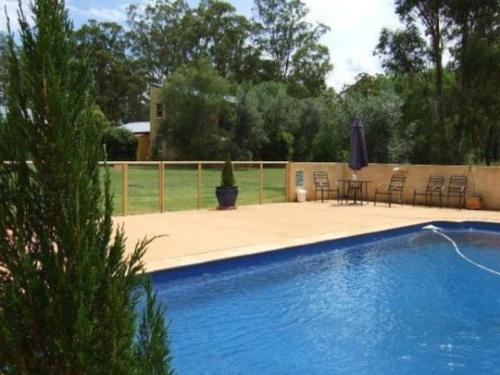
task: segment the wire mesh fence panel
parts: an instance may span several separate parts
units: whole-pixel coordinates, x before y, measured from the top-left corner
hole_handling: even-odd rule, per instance
[[[238,189],[238,194],[237,205],[259,204],[260,178],[260,171],[258,165],[250,165],[234,164],[234,175]]]
[[[202,208],[213,208],[219,206],[216,198],[215,191],[216,187],[220,185],[221,177],[222,165],[214,165],[204,164],[202,170]]]
[[[264,165],[263,203],[286,202],[286,166],[277,165]]]
[[[166,211],[172,211],[196,209],[197,205],[198,174],[197,165],[165,165],[164,174],[164,206]]]
[[[128,212],[132,214],[159,212],[158,197],[158,166],[154,165],[128,165]]]
[[[122,165],[110,165],[108,166],[100,166],[101,182],[102,186],[104,189],[105,174],[106,168],[109,168],[109,172],[111,185],[111,192],[113,195],[113,215],[123,215],[122,200],[123,193],[122,188]]]

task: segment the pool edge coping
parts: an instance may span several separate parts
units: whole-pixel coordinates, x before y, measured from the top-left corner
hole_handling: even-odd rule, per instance
[[[146,269],[146,274],[151,275],[168,272],[177,272],[197,268],[201,268],[222,263],[229,263],[232,261],[240,261],[246,258],[253,258],[268,255],[274,255],[294,250],[308,246],[333,244],[348,241],[359,241],[363,243],[369,243],[378,240],[395,237],[407,234],[413,231],[418,227],[433,224],[431,225],[460,226],[455,229],[465,229],[468,227],[472,229],[479,226],[488,227],[493,227],[488,230],[500,231],[500,223],[492,221],[474,220],[419,220],[415,223],[398,226],[385,224],[378,229],[370,228],[366,231],[358,233],[342,235],[342,233],[332,233],[294,238],[284,244],[265,244],[230,248],[199,253],[194,255],[179,257],[182,260],[187,259],[187,262],[163,267],[154,268],[150,270]],[[230,253],[227,255],[213,258],[214,253]],[[208,259],[200,259],[201,254],[206,254]],[[157,262],[167,262],[166,258]],[[192,258],[198,258],[191,262],[188,260]]]

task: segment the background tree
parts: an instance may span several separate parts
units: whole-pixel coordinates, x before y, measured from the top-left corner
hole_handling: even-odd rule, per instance
[[[107,158],[110,160],[131,161],[135,161],[137,157],[137,152],[138,140],[132,132],[124,128],[118,127],[109,127],[103,131],[102,144],[105,145]]]
[[[147,88],[147,83],[145,79],[145,73],[138,62],[131,59],[127,52],[129,45],[128,38],[122,26],[112,22],[104,22],[100,23],[91,19],[76,32],[79,50],[90,59],[95,80],[95,84],[93,92],[96,103],[111,122],[117,124],[147,119],[148,113],[148,107],[145,95]]]
[[[251,43],[256,26],[245,16],[236,14],[236,9],[229,3],[218,0],[201,0],[195,11],[195,33],[198,40],[196,44],[194,53],[196,57],[206,57],[210,59],[221,76],[234,82],[254,81],[258,80],[260,51]]]
[[[261,114],[264,124],[264,128],[269,142],[263,145],[261,151],[261,155],[264,160],[292,160],[294,154],[295,134],[298,130],[299,126],[299,119],[300,111],[299,100],[288,95],[286,85],[275,82],[265,82],[253,87],[250,95],[254,95],[258,104],[258,110]]]
[[[445,14],[445,0],[395,0],[396,12],[400,17],[404,21],[411,27],[418,21],[423,25],[430,42],[430,53],[431,59],[434,65],[435,74],[436,106],[439,138],[441,145],[447,144],[447,134],[445,120],[444,76],[443,65],[444,42],[448,31],[448,25]],[[445,162],[450,159],[445,147],[441,147],[440,158],[439,162]]]
[[[459,119],[456,127],[454,136],[458,140],[454,155],[455,162],[462,162],[465,154],[467,159],[484,159],[487,164],[498,157],[499,122],[496,114],[500,106],[500,101],[496,82],[500,82],[500,30],[497,26],[500,22],[500,5],[498,0],[475,1],[449,0],[446,4],[451,26],[450,38],[454,46],[451,51],[453,55],[457,78],[457,110]]]
[[[402,74],[408,74],[422,72],[426,65],[426,57],[427,51],[425,42],[421,37],[416,24],[409,24],[407,29],[392,31],[386,28],[382,29],[378,43],[375,49],[374,54],[381,57],[383,68],[388,72],[395,75]]]
[[[91,93],[91,75],[87,61],[75,56],[76,42],[63,2],[38,0],[31,3],[32,23],[19,10],[20,42],[19,50],[14,47],[14,35],[8,37],[7,115],[0,141],[0,152],[12,163],[0,163],[0,322],[0,373],[5,374],[139,374],[147,367],[157,374],[171,373],[168,363],[169,353],[166,340],[152,340],[158,335],[167,339],[163,317],[154,313],[158,309],[146,309],[142,331],[151,333],[148,339],[136,341],[137,302],[142,295],[143,266],[142,259],[148,240],[140,242],[129,256],[125,256],[124,231],[119,229],[113,233],[112,204],[109,173],[103,179],[98,163],[102,156],[100,145],[100,127],[96,124]],[[155,304],[152,289],[146,289],[146,305]],[[154,352],[154,356],[143,355]]]
[[[428,67],[428,49],[426,41],[421,38],[418,28],[415,24],[409,24],[406,29],[393,31],[385,28],[381,31],[379,42],[373,53],[381,58],[382,64],[392,83],[393,88],[402,101],[402,110],[401,126],[412,129],[413,139],[402,139],[398,142],[413,142],[412,152],[408,161],[420,163],[428,163],[440,161],[439,148],[443,146],[439,141],[439,134],[436,108],[437,104],[432,68]],[[359,81],[354,84],[358,85]]]
[[[312,160],[313,152],[313,145],[314,139],[320,128],[324,128],[329,116],[324,100],[317,98],[307,98],[302,101],[300,106],[299,125],[294,135],[295,139],[293,160]]]
[[[229,110],[232,99],[232,88],[230,83],[222,77],[218,73],[209,61],[205,59],[200,59],[192,63],[181,66],[164,85],[161,92],[162,99],[169,109],[167,118],[161,128],[162,137],[168,145],[174,148],[180,159],[214,160],[221,156],[225,146],[225,142],[230,136],[228,130],[218,126],[225,118],[230,118]]]
[[[244,88],[240,88],[238,92],[232,131],[233,135],[232,140],[234,144],[234,148],[231,153],[235,159],[250,160],[258,160],[262,158],[261,154],[261,150],[264,145],[269,143],[269,139],[264,128],[264,120],[259,109],[258,99],[254,92]]]
[[[346,141],[349,136],[349,130],[345,123],[343,124],[340,115],[341,96],[331,90],[321,97],[323,104],[323,118],[315,135],[311,147],[311,161],[346,161],[348,157],[348,151]]]
[[[194,48],[197,42],[195,20],[193,12],[185,0],[157,0],[146,5],[144,9],[136,5],[131,5],[128,9],[128,24],[130,28],[129,34],[132,44],[131,48],[133,55],[147,71],[147,78],[150,83],[161,83],[170,77],[177,68],[191,61]]]
[[[401,127],[401,110],[402,102],[389,81],[383,76],[374,77],[366,75],[360,75],[356,83],[342,93],[339,103],[338,120],[342,128],[344,149],[349,150],[350,127],[355,117],[359,116],[362,120],[365,129],[366,141],[370,162],[382,163],[393,162],[407,162],[411,153],[411,129],[407,130]]]
[[[268,61],[264,68],[269,71],[271,80],[291,84],[291,92],[294,96],[303,97],[319,95],[326,87],[325,78],[332,68],[328,49],[319,43],[320,39],[330,28],[322,24],[313,25],[305,20],[309,10],[301,0],[255,0],[256,19],[259,29],[257,43],[263,52],[263,59]]]
[[[0,33],[0,107],[3,107],[5,104],[5,94],[7,78],[7,35],[1,32]]]
[[[497,88],[499,65],[499,0],[470,1],[460,0],[394,0],[395,10],[406,26],[398,30],[382,29],[374,54],[380,56],[385,76],[361,75],[339,95],[326,88],[326,78],[331,69],[328,49],[319,42],[328,29],[324,25],[307,23],[308,10],[302,0],[255,0],[254,19],[239,14],[229,2],[221,0],[202,0],[195,5],[185,0],[157,0],[145,6],[130,6],[128,14],[129,31],[125,33],[120,25],[90,21],[77,32],[81,49],[90,55],[97,79],[94,94],[104,113],[114,123],[146,118],[144,103],[148,96],[147,84],[167,82],[181,66],[195,66],[201,58],[227,83],[242,87],[236,96],[225,102],[218,121],[203,119],[206,124],[214,124],[210,158],[230,152],[236,158],[253,158],[305,160],[336,157],[343,160],[349,146],[343,130],[350,125],[348,103],[361,108],[363,98],[373,106],[385,96],[400,113],[397,122],[369,121],[380,124],[382,133],[390,134],[390,144],[380,159],[403,159],[415,163],[491,163],[500,157],[500,126],[497,118],[499,97]],[[191,124],[184,131],[179,126],[179,148],[186,159],[200,154],[196,147],[188,147],[190,135],[197,139],[197,128]],[[189,121],[173,103],[166,103],[166,112],[175,111],[181,121]],[[170,117],[163,136],[173,138],[172,129],[177,128]],[[199,75],[200,68],[185,70],[185,74]],[[331,136],[328,131],[337,131],[337,135]]]

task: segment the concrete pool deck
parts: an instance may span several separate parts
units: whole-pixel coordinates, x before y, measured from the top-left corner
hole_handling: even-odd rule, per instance
[[[153,271],[278,249],[291,246],[373,232],[432,221],[484,221],[500,223],[500,211],[480,211],[404,206],[394,205],[390,208],[384,203],[374,207],[372,203],[363,206],[341,205],[335,203],[306,202],[308,203],[284,203],[244,206],[228,211],[204,210],[186,211],[139,215],[114,218],[116,224],[124,224],[127,240],[127,245],[129,252],[138,240],[148,236],[165,235],[153,242],[149,247],[144,259],[147,271]]]

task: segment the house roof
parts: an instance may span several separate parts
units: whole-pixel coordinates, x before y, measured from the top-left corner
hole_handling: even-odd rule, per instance
[[[144,133],[150,133],[150,123],[149,121],[146,121],[142,122],[131,122],[123,125],[120,127],[128,130],[135,134]]]

